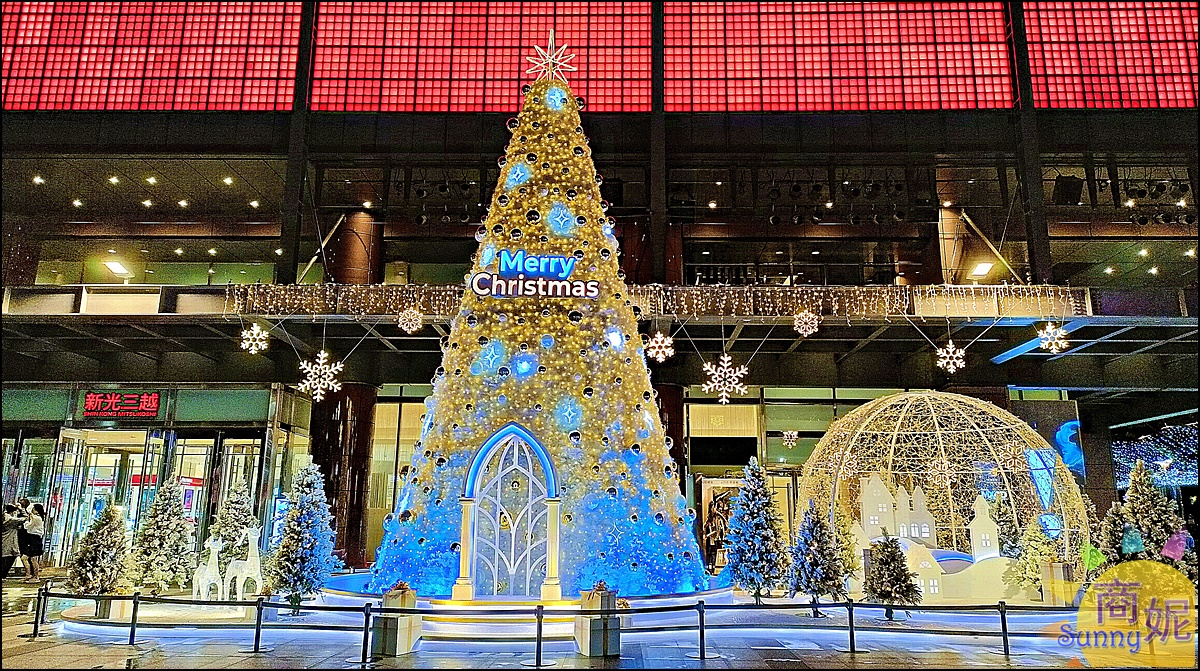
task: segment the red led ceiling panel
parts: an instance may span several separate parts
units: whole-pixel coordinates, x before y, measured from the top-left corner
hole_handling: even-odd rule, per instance
[[[5,110],[290,110],[299,30],[300,2],[3,2],[3,48],[2,99]]]
[[[579,71],[565,74],[576,94],[586,99],[588,112],[650,111],[650,2],[322,2],[317,22],[311,109],[322,111],[419,112],[515,112],[520,106],[520,87],[531,80],[525,56],[534,55],[533,45],[544,45],[552,28],[559,45],[568,45]]]
[[[1058,108],[1094,108],[1195,107],[1197,103],[1197,2],[1026,2],[1025,11],[1035,106]]]
[[[953,109],[1010,108],[1013,98],[1005,35],[1005,22],[1001,3],[965,2],[917,3],[850,2],[667,2],[665,6],[665,106],[666,111],[795,111]]]

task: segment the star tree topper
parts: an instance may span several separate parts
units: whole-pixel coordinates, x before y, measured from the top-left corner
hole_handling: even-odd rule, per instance
[[[342,371],[344,364],[340,361],[330,363],[329,353],[321,349],[315,361],[300,361],[300,369],[305,371],[305,377],[298,387],[303,392],[310,393],[314,401],[321,402],[325,396],[326,391],[339,391],[342,387],[336,376]]]
[[[728,404],[731,392],[742,396],[747,393],[748,387],[741,382],[741,378],[748,374],[748,367],[744,365],[733,367],[731,356],[726,353],[721,355],[718,365],[708,362],[703,364],[703,369],[709,379],[702,386],[702,390],[706,393],[717,391],[719,396],[719,403]]]
[[[527,56],[526,60],[534,65],[525,72],[537,75],[536,80],[557,78],[565,82],[566,78],[561,73],[578,70],[568,62],[575,58],[575,54],[566,54],[567,45],[556,47],[555,42],[554,31],[550,30],[548,45],[545,49],[535,45],[534,49],[538,56]]]

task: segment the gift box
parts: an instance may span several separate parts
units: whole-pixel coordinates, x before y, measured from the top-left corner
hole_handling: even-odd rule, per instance
[[[616,608],[616,592],[601,588],[602,589],[594,589],[581,592],[581,608],[584,610],[611,610]]]
[[[582,615],[575,618],[574,635],[580,654],[584,656],[620,656],[620,619],[615,616],[592,616]]]
[[[422,615],[380,615],[373,619],[373,634],[371,642],[372,655],[391,656],[403,655],[414,651],[422,635]]]
[[[411,589],[393,589],[384,594],[383,599],[383,606],[386,608],[416,608],[417,593]]]
[[[119,621],[129,621],[132,617],[133,604],[132,600],[104,600],[97,601],[96,618],[101,619]]]

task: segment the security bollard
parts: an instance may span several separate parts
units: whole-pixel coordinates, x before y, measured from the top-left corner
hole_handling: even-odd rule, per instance
[[[1006,602],[1001,599],[998,604],[1001,626],[1003,653],[1006,658],[1010,657],[1010,646],[1008,624],[1007,619]]]
[[[849,644],[849,652],[852,654],[857,653],[855,635],[854,610],[854,604],[853,600],[848,598],[847,601],[848,628]]]
[[[364,666],[369,664],[371,623],[371,618],[372,604],[368,601],[363,608],[364,619],[363,630],[363,637],[360,662]]]
[[[699,650],[697,653],[686,653],[686,657],[703,660],[722,657],[718,654],[708,652],[706,648],[705,609],[705,601],[702,599],[697,602],[696,607],[698,618]]]
[[[238,650],[241,654],[257,654],[271,652],[275,649],[272,647],[263,648],[261,645],[262,627],[264,615],[264,598],[260,596],[256,600],[255,606],[256,610],[255,626],[253,643],[253,647],[249,649]]]

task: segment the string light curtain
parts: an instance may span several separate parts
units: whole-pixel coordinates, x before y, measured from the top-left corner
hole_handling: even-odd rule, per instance
[[[650,2],[321,2],[316,28],[312,109],[318,111],[419,112],[516,112],[528,62],[523,58],[554,29],[558,43],[569,45],[580,70],[569,77],[574,92],[586,99],[588,112],[641,112],[650,111]]]
[[[299,29],[300,2],[3,2],[3,105],[6,110],[168,110],[285,111],[291,109]]]
[[[665,110],[682,112],[771,111],[898,110],[1009,108],[1013,100],[1002,3],[964,2],[912,3],[843,2],[746,2],[712,3],[667,2],[665,6]]]
[[[1055,108],[1166,108],[1195,107],[1197,99],[1197,31],[1198,11],[1196,2],[1028,2],[1024,4],[1035,106]]]

